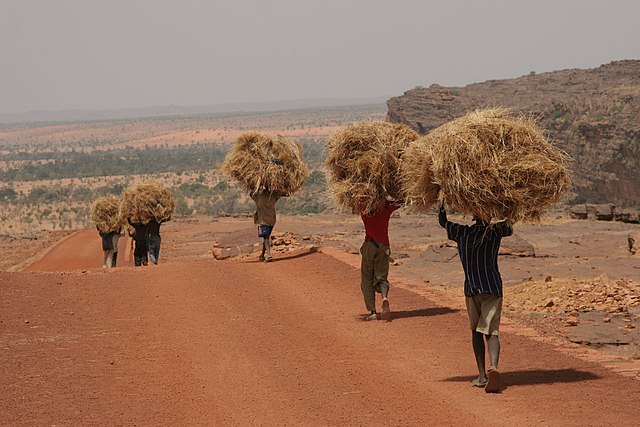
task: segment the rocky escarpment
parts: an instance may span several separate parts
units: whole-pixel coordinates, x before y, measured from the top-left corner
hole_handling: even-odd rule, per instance
[[[434,84],[427,88],[417,87],[387,101],[389,121],[407,124],[422,134],[452,119],[463,115],[473,109],[494,106],[503,106],[535,116],[554,144],[568,153],[572,160],[574,191],[569,201],[575,203],[613,203],[619,206],[640,207],[640,60],[625,60],[610,63],[594,69],[582,70],[575,69],[536,74],[505,80],[492,80],[463,87],[444,87]]]

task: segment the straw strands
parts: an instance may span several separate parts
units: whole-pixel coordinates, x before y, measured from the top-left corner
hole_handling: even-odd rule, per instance
[[[329,170],[330,182],[330,189],[339,205],[349,207],[356,213],[371,213],[384,204],[387,198],[402,199],[402,190],[397,176],[401,156],[408,143],[418,138],[418,134],[405,125],[376,121],[356,123],[332,135],[327,141],[329,154],[325,164]]]
[[[492,219],[507,219],[513,221],[538,221],[542,213],[556,203],[570,187],[567,156],[548,142],[534,120],[528,117],[512,115],[509,110],[498,108],[475,111],[439,127],[417,142],[422,147],[410,149],[424,154],[406,156],[407,164],[403,165],[403,183],[425,183],[429,181],[440,187],[440,199],[455,210],[473,215],[488,221]],[[432,187],[407,184],[406,201],[415,205],[425,207],[432,203]],[[429,189],[427,197],[424,188]]]
[[[432,169],[432,155],[431,147],[425,137],[421,137],[408,145],[403,154],[399,175],[404,193],[405,205],[410,211],[417,211],[424,212],[438,202],[440,189],[439,185],[435,184]]]
[[[308,174],[308,170],[303,160],[300,145],[279,135],[274,137],[255,132],[249,132],[239,136],[234,146],[227,155],[221,169],[224,173],[241,182],[244,188],[252,194],[266,189],[286,195],[290,195],[298,191],[302,186]]]
[[[166,222],[170,220],[175,208],[174,198],[172,194],[169,190],[164,188],[158,183],[154,181],[148,181],[133,188],[125,190],[120,206],[120,214],[124,221],[128,219],[135,223],[145,223],[154,218],[159,222]]]
[[[115,196],[108,196],[99,198],[93,203],[91,211],[91,218],[101,232],[106,233],[119,230],[121,226],[121,218],[119,214],[120,199]]]

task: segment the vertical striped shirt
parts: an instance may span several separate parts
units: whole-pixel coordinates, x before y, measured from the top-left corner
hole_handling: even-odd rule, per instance
[[[466,296],[472,296],[484,293],[502,297],[502,281],[497,262],[498,253],[502,237],[510,236],[513,231],[511,226],[505,222],[501,222],[488,226],[476,224],[470,226],[462,225],[447,221],[445,225],[449,239],[457,243],[460,258],[465,274],[464,292]]]

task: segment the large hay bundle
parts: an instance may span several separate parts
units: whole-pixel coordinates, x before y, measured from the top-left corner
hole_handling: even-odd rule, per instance
[[[133,188],[125,190],[120,205],[120,214],[124,221],[128,219],[135,223],[145,223],[154,218],[159,222],[166,222],[170,220],[174,210],[175,206],[174,198],[171,192],[154,181],[148,181]]]
[[[356,213],[371,213],[382,205],[388,197],[395,199],[402,199],[402,188],[398,179],[398,169],[403,151],[410,142],[418,139],[418,134],[405,125],[374,121],[369,122],[358,122],[332,135],[328,140],[329,154],[325,163],[330,173],[330,188],[339,205],[348,206]]]
[[[440,198],[449,206],[459,211],[473,215],[488,221],[492,219],[508,219],[514,222],[539,220],[542,213],[556,203],[570,187],[567,156],[548,142],[532,118],[521,116],[514,116],[507,109],[496,108],[475,111],[441,126],[431,132],[420,141],[424,155],[422,165],[415,157],[412,165],[403,165],[403,182],[425,182],[430,180],[441,189]],[[405,189],[408,202],[419,201],[424,195],[418,186],[408,185]]]
[[[121,226],[121,218],[119,214],[120,199],[115,196],[108,196],[99,198],[93,203],[91,211],[91,218],[101,232],[106,233],[119,230]]]
[[[221,169],[224,173],[241,182],[244,188],[252,194],[266,189],[286,195],[290,195],[298,191],[302,186],[308,174],[308,170],[302,158],[300,144],[280,136],[273,137],[255,132],[249,132],[239,136],[234,146],[227,155]]]
[[[439,198],[440,187],[434,183],[434,179],[432,171],[432,156],[431,147],[425,137],[422,137],[409,144],[405,150],[403,155],[399,173],[405,199],[405,206],[412,211],[425,211],[438,202]]]

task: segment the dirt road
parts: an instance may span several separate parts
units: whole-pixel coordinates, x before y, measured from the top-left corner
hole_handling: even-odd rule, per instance
[[[70,235],[47,250],[42,257],[26,268],[24,271],[64,271],[85,269],[102,267],[103,261],[103,253],[101,243],[101,238],[95,230],[90,229],[88,230],[81,230]],[[117,266],[128,266],[133,265],[129,258],[130,245],[129,247],[130,238],[123,236],[118,240],[118,250],[119,254],[117,261]]]
[[[469,385],[475,373],[465,312],[439,304],[411,290],[397,287],[392,289],[392,322],[361,322],[363,309],[358,270],[325,253],[313,253],[277,259],[271,263],[202,260],[106,271],[96,268],[85,271],[0,273],[0,425],[279,425],[636,425],[640,416],[640,381],[620,376],[596,364],[577,359],[551,346],[514,333],[502,333],[502,367],[504,392],[491,396]],[[54,268],[79,268],[58,257]],[[70,254],[71,237],[56,249]],[[41,268],[57,251],[53,250],[39,263]]]

